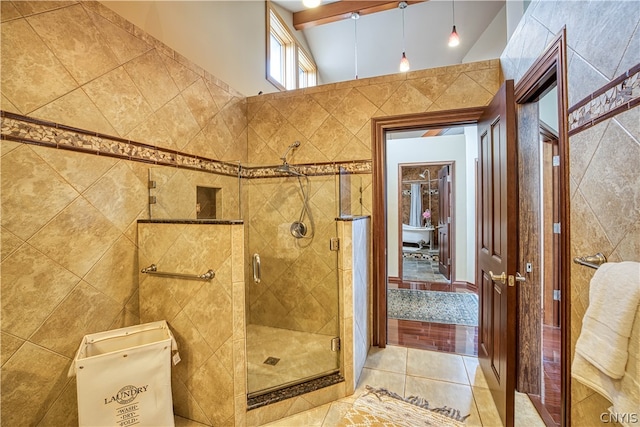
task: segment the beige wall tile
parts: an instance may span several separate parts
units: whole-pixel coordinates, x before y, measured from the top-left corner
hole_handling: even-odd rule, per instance
[[[146,210],[148,206],[148,192],[147,188],[130,169],[127,162],[121,161],[112,168],[89,188],[84,194],[85,198],[118,228],[122,232],[128,228],[133,221],[137,219],[141,211]]]
[[[162,54],[160,56],[164,63],[169,73],[172,77],[179,90],[182,91],[184,90],[198,79],[199,75],[191,70],[185,66],[176,61],[172,57]]]
[[[87,274],[84,279],[95,288],[111,298],[122,306],[126,304],[137,290],[138,268],[137,250],[134,244],[124,236],[120,236],[114,244],[92,268]]]
[[[619,167],[628,163],[629,159],[640,159],[640,145],[629,136],[627,132],[614,121],[610,121],[608,126],[581,183],[579,188],[598,217],[602,218],[600,222],[610,240],[615,246],[628,232],[629,228],[635,221],[629,219],[640,217],[640,200],[629,196],[640,189],[640,169],[633,167]]]
[[[30,336],[51,313],[52,311],[78,283],[80,279],[33,248],[29,245],[24,245],[2,263],[2,330],[26,339]]]
[[[210,357],[206,363],[192,376],[186,384],[191,394],[200,404],[204,412],[214,425],[218,425],[233,424],[234,410],[233,379],[219,361],[217,357]],[[210,386],[215,383],[215,387]]]
[[[116,240],[120,234],[110,221],[84,199],[78,198],[66,208],[57,216],[37,233],[33,237],[30,241],[36,248],[82,278]]]
[[[5,110],[3,111],[11,112],[19,114],[20,114],[24,113],[18,109],[12,102],[3,95],[2,94],[0,101],[0,109]],[[0,3],[0,4],[4,4],[5,3]]]
[[[181,92],[189,109],[201,128],[205,127],[213,117],[217,114],[219,110],[204,81],[204,79],[200,78],[195,81],[195,82]]]
[[[57,9],[72,5],[77,2],[73,1],[24,1],[21,0],[17,1],[11,1],[14,5],[19,11],[23,16],[27,16],[40,13]]]
[[[108,41],[109,47],[118,61],[119,66],[135,58],[152,49],[152,47],[126,30],[116,25],[97,13],[87,10],[88,15],[97,29],[104,39]]]
[[[187,388],[181,380],[176,377],[175,370],[172,379],[172,393],[174,410],[174,414],[187,418],[194,421],[202,423],[206,425],[212,425],[212,422],[208,418],[196,400],[192,397]]]
[[[153,111],[123,67],[119,67],[82,86],[83,89],[107,119],[117,132],[117,136],[123,136],[142,123]]]
[[[162,60],[156,50],[151,50],[125,63],[124,68],[127,73],[153,110],[156,111],[178,95],[179,91],[173,80],[166,69]]]
[[[9,334],[2,332],[0,335],[1,345],[0,362],[0,366],[5,364],[16,351],[24,344],[25,340],[21,339]]]
[[[181,362],[173,367],[176,374],[185,382],[214,354],[213,350],[207,343],[199,331],[202,326],[194,324],[184,311],[183,311],[170,322],[170,327],[178,345],[178,349],[180,354]]]
[[[338,119],[351,133],[355,134],[366,124],[376,111],[377,107],[373,104],[360,92],[356,89],[352,89],[337,106],[332,115]]]
[[[416,88],[407,82],[405,82],[399,86],[380,108],[382,113],[385,115],[398,115],[426,111],[433,104],[433,100],[427,97]]]
[[[53,311],[49,317],[30,339],[30,341],[70,358],[74,357],[83,336],[87,334],[106,330],[120,311],[120,305],[84,282],[80,282],[61,304]]]
[[[149,116],[142,122],[125,136],[134,141],[169,149],[177,150],[177,146],[171,138],[170,134],[166,127],[167,123],[160,119],[156,113]]]
[[[37,346],[26,342],[2,368],[1,401],[3,410],[2,417],[2,423],[8,426],[27,425],[36,425],[56,399],[69,381],[66,375],[71,360]],[[30,396],[26,400],[25,396]]]
[[[42,420],[38,424],[39,426],[48,427],[69,426],[78,424],[78,412],[76,408],[78,404],[77,397],[77,386],[75,377],[71,378],[58,398],[53,404]]]
[[[78,85],[60,62],[28,24],[24,18],[2,23],[1,40],[2,58],[1,63],[3,72],[1,78],[2,92],[22,113],[28,113],[75,89]]]
[[[197,134],[200,129],[198,124],[189,110],[187,105],[181,95],[178,95],[157,111],[158,117],[167,123],[174,124],[168,129],[172,139],[178,148],[181,149],[187,145],[193,137]]]
[[[18,10],[13,4],[12,2],[8,1],[0,2],[0,20],[3,22],[14,19],[19,18],[22,16]]]
[[[51,149],[52,148],[35,146],[30,148],[39,156],[72,186],[79,192],[84,191],[117,164],[117,160],[109,157],[92,155],[88,156],[84,154]]]
[[[81,85],[115,68],[118,64],[117,60],[104,39],[80,4],[59,9],[46,13],[37,14],[27,18],[29,23],[61,62],[77,82]]]
[[[0,235],[1,242],[0,247],[1,254],[0,261],[3,261],[16,250],[25,242],[16,236],[5,228],[1,228]]]
[[[57,123],[61,123],[78,128],[97,132],[109,135],[116,135],[116,131],[87,96],[82,89],[77,89],[47,104],[33,112],[32,116]]]

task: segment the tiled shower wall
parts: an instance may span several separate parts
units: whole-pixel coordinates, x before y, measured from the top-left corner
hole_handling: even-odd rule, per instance
[[[640,261],[640,171],[637,165],[640,158],[640,109],[636,107],[570,136],[571,216],[571,257],[589,255],[601,252],[612,262],[627,260]],[[558,32],[566,25],[568,52],[568,103],[570,108],[608,83],[640,63],[640,9],[625,2],[547,1],[534,1],[530,5],[503,54],[501,61],[505,78],[519,79]],[[597,393],[572,380],[572,424],[584,426],[600,425],[600,415],[611,405]],[[594,270],[573,264],[571,271],[571,332],[572,348],[577,340],[588,301],[589,282]]]
[[[252,258],[255,253],[260,255],[262,277],[259,283],[247,279],[247,303],[248,323],[327,335],[333,337],[338,335],[338,310],[337,253],[330,250],[330,239],[336,237],[337,198],[336,191],[336,176],[328,175],[298,179],[294,176],[282,178],[253,179],[245,180],[243,187],[247,194],[247,250],[245,254],[247,265],[251,266]],[[291,224],[299,219],[304,204],[300,184],[308,196],[309,214],[305,214],[303,221],[308,227],[308,237],[300,239],[293,237],[290,231]]]
[[[151,165],[121,159],[24,144],[2,140],[2,152],[2,354],[2,425],[77,425],[75,380],[66,378],[66,371],[84,334],[139,323],[136,219],[148,218],[148,170]],[[246,116],[243,97],[184,58],[153,39],[96,2],[59,2],[1,1],[2,109],[83,129],[221,160],[246,160]],[[205,182],[213,186],[232,186],[229,191],[237,196],[237,179],[155,165],[173,179]],[[229,201],[227,215],[237,215],[237,202]]]

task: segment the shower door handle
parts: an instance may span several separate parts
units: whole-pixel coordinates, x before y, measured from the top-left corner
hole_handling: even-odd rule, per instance
[[[260,283],[261,281],[261,270],[260,257],[258,253],[253,254],[253,263],[252,261],[253,269],[253,279],[255,283]]]

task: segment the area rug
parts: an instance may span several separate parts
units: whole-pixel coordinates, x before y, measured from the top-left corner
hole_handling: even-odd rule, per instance
[[[459,410],[447,407],[431,408],[427,400],[416,396],[405,398],[385,389],[371,387],[367,385],[365,394],[358,398],[339,422],[337,427],[411,427],[434,426],[445,426],[461,427],[465,425],[464,420],[470,415],[462,416]]]
[[[387,313],[389,318],[404,320],[409,320],[425,322],[471,326],[478,326],[478,296],[473,293],[461,293],[406,289],[387,289]]]

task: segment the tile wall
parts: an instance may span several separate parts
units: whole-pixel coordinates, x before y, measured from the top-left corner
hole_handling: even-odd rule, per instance
[[[111,157],[1,140],[1,206],[2,378],[1,385],[2,425],[77,425],[75,380],[66,378],[67,369],[84,334],[140,323],[136,220],[149,217],[148,191],[149,164]],[[2,110],[128,140],[133,140],[170,151],[180,151],[222,160],[246,160],[246,118],[244,97],[96,2],[1,1],[1,106]],[[229,194],[238,194],[237,179],[225,183],[226,176],[195,172],[182,176],[186,180],[201,180],[213,186],[230,187]],[[228,215],[237,216],[237,202],[230,201]],[[167,174],[174,177],[176,168],[163,167]]]
[[[570,208],[571,257],[604,253],[610,261],[640,260],[640,170],[637,166],[640,155],[640,109],[636,106],[587,128],[583,128],[570,136],[570,167],[571,185]],[[558,32],[566,25],[568,52],[568,102],[570,110],[581,105],[583,100],[640,63],[640,10],[623,1],[605,2],[533,1],[530,5],[501,57],[503,72],[506,78],[519,79]],[[600,414],[611,405],[597,393],[572,380],[572,424],[588,426],[600,425]],[[588,289],[593,270],[573,264],[571,270],[571,338],[573,346],[577,340],[588,301]],[[571,117],[570,123],[577,122],[581,117]],[[579,107],[576,114],[586,111]]]
[[[337,253],[330,250],[330,239],[336,237],[337,196],[335,176],[317,176],[299,180],[293,176],[284,178],[256,179],[246,180],[243,185],[248,197],[247,213],[248,223],[246,262],[251,272],[251,257],[257,253],[261,260],[261,283],[249,282],[247,300],[248,323],[307,332],[324,334],[333,337],[338,335],[338,312]],[[309,214],[305,214],[303,221],[308,227],[308,237],[300,239],[293,237],[290,231],[291,223],[299,220],[304,204],[300,184],[308,195]]]
[[[207,425],[243,425],[246,407],[244,249],[244,227],[241,221],[238,225],[219,224],[150,223],[138,223],[139,265],[156,264],[159,271],[193,274],[201,274],[212,268],[216,277],[210,281],[181,279],[143,274],[139,275],[140,319],[143,323],[166,319],[177,341],[181,360],[172,370],[172,389],[175,414]]]

